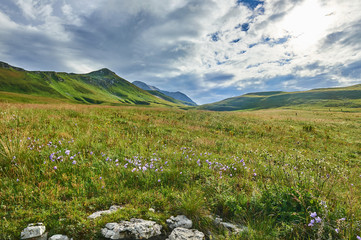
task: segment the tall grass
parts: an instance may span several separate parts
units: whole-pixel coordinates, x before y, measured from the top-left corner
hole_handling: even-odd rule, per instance
[[[0,108],[0,239],[11,239],[18,238],[22,229],[30,222],[44,222],[51,234],[58,233],[66,234],[77,239],[99,239],[99,230],[106,222],[137,217],[151,218],[163,223],[166,218],[175,214],[184,214],[192,218],[197,228],[223,239],[233,238],[212,224],[207,215],[218,215],[229,221],[247,226],[249,230],[241,235],[246,239],[354,239],[360,235],[361,197],[360,185],[361,133],[360,111],[348,112],[311,111],[278,110],[232,113],[222,113],[199,111],[187,111],[158,108],[88,106],[80,105],[48,105],[2,104]],[[124,205],[124,209],[94,222],[86,217],[96,210],[108,209],[111,204]],[[322,220],[309,226],[314,211]],[[151,207],[155,209],[155,213],[147,211]]]

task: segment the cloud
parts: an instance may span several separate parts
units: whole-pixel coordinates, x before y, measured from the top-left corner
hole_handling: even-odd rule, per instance
[[[357,1],[319,0],[271,0],[267,1],[255,0],[170,0],[166,3],[156,0],[95,0],[91,1],[83,0],[74,1],[66,0],[19,0],[13,1],[7,0],[0,7],[0,59],[14,65],[32,70],[49,70],[79,72],[88,72],[103,67],[108,67],[129,81],[139,80],[163,89],[186,92],[198,103],[215,101],[252,91],[283,90],[306,90],[314,87],[341,86],[357,83],[360,75],[361,47],[360,37],[361,21],[361,5]]]

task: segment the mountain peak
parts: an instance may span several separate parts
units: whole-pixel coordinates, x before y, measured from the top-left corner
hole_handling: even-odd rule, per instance
[[[14,69],[18,71],[25,71],[24,69],[12,66],[5,62],[0,61],[0,68],[10,69]]]
[[[114,75],[115,73],[109,69],[107,68],[103,68],[98,70],[88,73],[92,75],[100,75],[104,76],[109,75]]]

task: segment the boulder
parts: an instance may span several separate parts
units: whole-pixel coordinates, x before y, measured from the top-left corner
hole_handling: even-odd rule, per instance
[[[89,216],[87,217],[90,219],[94,219],[100,217],[102,215],[106,214],[110,214],[118,210],[123,208],[123,207],[115,205],[112,206],[108,209],[110,210],[106,210],[100,211],[95,212]]]
[[[58,234],[54,235],[47,240],[71,240],[73,239],[69,239],[66,235],[65,235]]]
[[[21,239],[25,239],[40,240],[46,240],[47,238],[46,227],[42,224],[44,223],[35,223],[37,224],[31,223],[21,232]]]
[[[166,222],[170,229],[174,229],[178,227],[186,228],[187,229],[191,229],[192,227],[192,220],[188,219],[185,215],[179,215],[175,217],[173,216],[171,216],[168,220],[167,218]]]
[[[161,235],[162,226],[153,221],[151,221],[140,219],[134,219],[134,218],[129,221],[122,221],[118,223],[107,223],[101,231],[103,236],[108,239],[116,240],[125,239],[148,239],[157,236]]]
[[[175,228],[169,236],[167,240],[203,240],[205,239],[205,235],[201,232],[197,230],[193,229],[189,229],[178,227],[179,228]]]

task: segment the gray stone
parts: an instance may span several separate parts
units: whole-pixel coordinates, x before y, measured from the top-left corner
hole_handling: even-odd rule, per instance
[[[169,228],[174,229],[178,227],[180,227],[188,229],[192,228],[192,220],[188,219],[185,215],[179,215],[175,217],[173,216],[171,216],[168,220],[167,218],[166,222],[169,227]]]
[[[203,240],[205,239],[205,235],[201,232],[197,230],[193,229],[188,229],[179,227],[174,229],[168,238],[168,240]]]
[[[103,236],[108,239],[116,240],[123,239],[148,239],[152,237],[161,235],[162,226],[153,221],[151,221],[140,219],[134,219],[134,218],[129,221],[122,221],[118,223],[107,223],[101,231]]]
[[[21,239],[27,239],[42,240],[46,240],[47,238],[47,233],[45,233],[46,229],[46,227],[42,224],[44,223],[36,223],[38,224],[31,223],[33,224],[29,224],[27,228],[24,229],[21,233]]]
[[[234,234],[237,234],[248,230],[248,228],[244,226],[232,224],[232,223],[225,222],[221,222],[218,224]]]
[[[115,205],[112,206],[108,209],[110,210],[106,210],[100,211],[95,212],[89,216],[87,217],[90,219],[94,219],[100,217],[101,215],[110,214],[118,210],[123,208],[123,207]]]
[[[66,235],[65,235],[58,234],[54,235],[47,240],[71,240],[73,239],[69,239]]]

